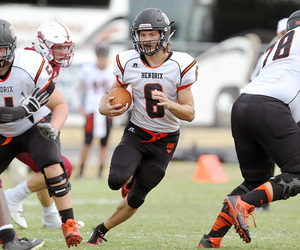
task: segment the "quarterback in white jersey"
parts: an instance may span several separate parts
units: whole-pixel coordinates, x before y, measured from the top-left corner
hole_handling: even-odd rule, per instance
[[[164,93],[169,100],[178,103],[178,93],[179,91],[191,86],[196,79],[196,66],[197,64],[194,58],[185,53],[175,52],[171,52],[162,64],[156,67],[152,67],[142,60],[139,53],[135,50],[129,50],[117,56],[114,72],[117,78],[118,83],[122,86],[126,86],[130,85],[132,89],[132,97],[134,101],[134,105],[132,109],[132,115],[130,120],[136,125],[152,131],[163,132],[173,132],[178,130],[180,126],[180,119],[173,114],[170,110],[158,105],[158,101],[153,92],[156,90]]]
[[[171,24],[168,18],[161,10],[154,8],[148,8],[139,13],[135,19],[131,31],[135,50],[130,50],[117,55],[114,70],[116,80],[111,88],[131,86],[133,104],[131,117],[122,137],[121,141],[114,151],[111,161],[110,171],[108,181],[109,187],[114,190],[122,188],[121,193],[124,198],[112,215],[94,229],[88,241],[89,246],[100,244],[107,231],[129,219],[143,203],[148,193],[161,182],[164,176],[167,167],[176,149],[179,137],[180,120],[192,121],[195,116],[194,101],[190,86],[197,80],[197,61],[186,53],[174,52],[170,51]],[[109,105],[112,98],[106,94],[100,100],[99,113],[109,116],[116,116],[125,112],[126,107],[119,109],[121,104]]]
[[[267,49],[263,59],[263,63],[259,75],[242,90],[240,95],[233,105],[231,117],[231,128],[241,172],[244,179],[243,183],[236,187],[223,201],[223,207],[209,235],[204,235],[199,244],[199,248],[213,247],[222,247],[221,240],[233,224],[239,236],[248,244],[251,240],[251,236],[247,218],[257,207],[279,200],[285,200],[300,193],[300,129],[298,125],[300,118],[300,100],[299,96],[300,88],[300,9],[289,16],[287,23],[287,33],[274,44]],[[273,177],[273,168],[274,162],[280,169],[282,173]]]

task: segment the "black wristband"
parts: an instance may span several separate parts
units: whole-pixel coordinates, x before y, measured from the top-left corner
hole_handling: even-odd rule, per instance
[[[25,117],[26,115],[26,109],[20,106],[18,107],[0,107],[0,123],[7,123],[15,121]]]

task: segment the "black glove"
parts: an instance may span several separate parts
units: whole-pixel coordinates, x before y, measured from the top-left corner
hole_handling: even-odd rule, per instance
[[[25,97],[26,98],[22,101],[21,105],[26,111],[26,117],[31,116],[41,107],[45,105],[50,101],[48,100],[44,100],[48,98],[50,94],[45,90],[38,92],[40,88],[36,88],[30,97]],[[23,91],[22,94],[24,96]]]
[[[51,141],[54,141],[56,138],[58,134],[57,130],[49,123],[38,123],[37,126],[39,130],[39,131],[43,137]]]

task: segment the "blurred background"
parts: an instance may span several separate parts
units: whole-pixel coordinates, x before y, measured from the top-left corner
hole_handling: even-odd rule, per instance
[[[64,154],[69,155],[78,167],[80,159],[79,148],[84,139],[83,129],[85,118],[76,111],[73,100],[73,88],[77,81],[77,71],[83,63],[96,63],[95,45],[100,42],[110,43],[109,62],[113,64],[116,54],[133,48],[130,32],[130,28],[136,15],[146,7],[155,7],[161,9],[174,23],[173,27],[176,31],[172,39],[172,50],[187,52],[196,58],[199,64],[198,80],[192,87],[195,101],[196,117],[192,123],[183,122],[180,144],[173,159],[178,160],[191,160],[196,161],[201,154],[217,154],[223,162],[237,162],[230,132],[230,116],[232,104],[239,94],[239,90],[247,83],[260,55],[264,52],[270,42],[276,35],[277,22],[281,19],[287,17],[292,13],[300,8],[300,0],[149,0],[51,0],[22,0],[8,1],[2,0],[0,4],[0,16],[11,23],[16,29],[19,48],[31,46],[35,36],[35,31],[42,23],[50,21],[59,21],[67,25],[73,33],[73,39],[76,44],[74,60],[71,67],[61,70],[57,85],[69,104],[70,114],[61,136]],[[119,142],[124,124],[128,121],[129,112],[113,120],[113,130],[109,140],[109,146],[113,149]],[[100,153],[94,149],[94,158]]]
[[[239,89],[246,84],[260,54],[266,49],[268,44],[276,35],[276,27],[278,21],[300,8],[300,1],[296,0],[187,0],[120,0],[62,0],[16,0],[14,1],[0,1],[0,16],[14,25],[17,33],[19,48],[30,46],[36,30],[42,23],[50,21],[61,21],[69,27],[73,34],[73,38],[76,44],[74,61],[71,67],[61,70],[58,87],[63,93],[69,104],[71,113],[66,126],[82,126],[85,119],[75,112],[72,101],[72,87],[75,82],[76,72],[80,64],[88,62],[95,63],[94,45],[99,42],[104,41],[111,43],[110,58],[112,64],[116,54],[128,49],[133,48],[130,33],[130,27],[136,15],[143,9],[147,7],[157,7],[167,14],[170,20],[175,22],[173,27],[176,31],[172,39],[172,50],[188,52],[197,59],[200,67],[198,81],[193,86],[197,116],[193,123],[183,124],[187,126],[230,127],[230,111],[233,102],[239,94]],[[126,118],[115,119],[115,126],[122,124]]]

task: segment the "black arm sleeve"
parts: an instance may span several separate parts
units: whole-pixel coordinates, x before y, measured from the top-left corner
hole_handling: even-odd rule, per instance
[[[15,121],[25,117],[26,116],[26,112],[24,108],[20,106],[18,107],[0,107],[0,123],[6,123]]]
[[[21,106],[17,107],[0,107],[0,124],[12,122],[20,119],[26,117],[26,109]],[[51,80],[50,84],[48,85],[46,89],[48,93],[52,94],[55,88],[55,83]]]
[[[46,89],[49,94],[51,95],[55,88],[55,84],[52,79],[49,85],[48,85]]]

